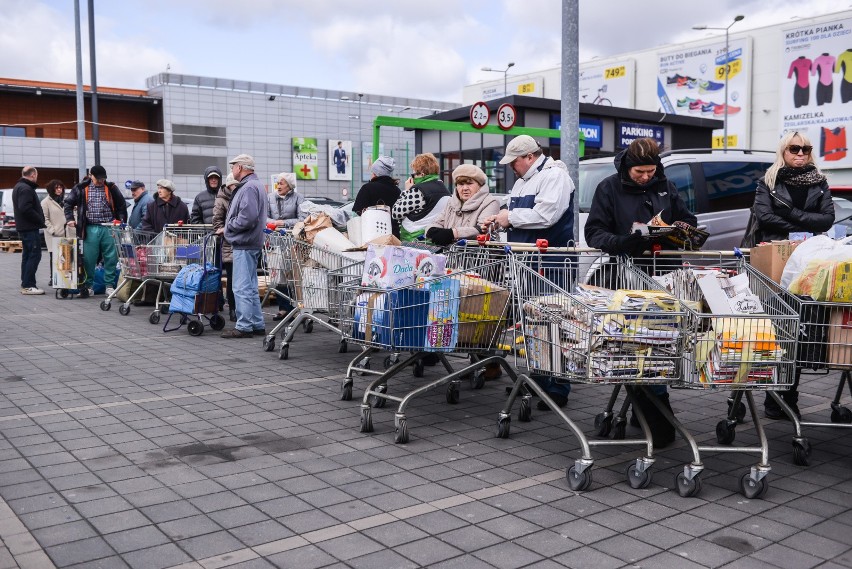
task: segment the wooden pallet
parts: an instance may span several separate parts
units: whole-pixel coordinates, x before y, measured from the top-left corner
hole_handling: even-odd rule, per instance
[[[0,250],[7,252],[22,252],[22,241],[18,240],[19,241],[0,241]]]

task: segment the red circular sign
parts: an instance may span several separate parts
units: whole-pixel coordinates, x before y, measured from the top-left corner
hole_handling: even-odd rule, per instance
[[[473,127],[479,129],[484,128],[488,123],[490,119],[490,110],[485,102],[480,101],[473,104],[470,109],[470,121]]]
[[[504,130],[509,130],[515,125],[517,114],[515,109],[511,104],[505,103],[499,107],[497,112],[498,126]]]

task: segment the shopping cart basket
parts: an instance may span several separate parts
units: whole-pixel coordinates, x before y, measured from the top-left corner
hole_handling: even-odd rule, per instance
[[[215,235],[209,234],[204,237],[202,245],[202,257],[199,263],[189,264],[182,268],[171,284],[170,291],[169,314],[163,327],[163,332],[169,332],[179,329],[186,323],[189,335],[198,336],[204,334],[204,321],[205,319],[213,330],[221,330],[225,325],[225,320],[219,313],[221,294],[221,268],[210,261],[218,259],[215,245],[218,241]],[[172,318],[176,313],[180,316],[178,324],[172,327],[168,327]]]
[[[110,311],[112,299],[121,294],[122,290],[131,288],[135,285],[135,289],[119,307],[119,314],[124,315],[129,315],[132,302],[145,294],[145,287],[150,283],[157,284],[160,290],[163,286],[163,282],[148,277],[147,246],[154,241],[158,234],[133,228],[129,225],[113,226],[112,234],[115,242],[120,268],[121,280],[113,293],[100,303],[101,310]],[[157,296],[161,297],[162,291],[158,290]]]

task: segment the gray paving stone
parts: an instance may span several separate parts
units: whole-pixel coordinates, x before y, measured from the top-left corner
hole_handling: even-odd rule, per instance
[[[45,551],[57,566],[65,566],[107,557],[115,553],[103,539],[99,537],[92,537],[86,539],[60,544],[50,547],[46,547]]]
[[[404,544],[396,547],[395,550],[400,554],[421,566],[429,566],[459,555],[463,552],[448,544],[444,543],[431,536],[421,540]]]
[[[356,569],[372,569],[378,567],[389,569],[415,569],[421,566],[405,558],[399,554],[393,551],[385,549],[380,551],[361,556],[348,560],[346,565],[341,565],[341,567]]]
[[[104,538],[114,550],[121,554],[132,551],[160,545],[170,542],[170,539],[153,525],[148,525],[127,530],[108,534]]]
[[[187,554],[182,551],[174,544],[165,544],[128,553],[122,557],[133,569],[163,569],[185,563],[191,559]]]

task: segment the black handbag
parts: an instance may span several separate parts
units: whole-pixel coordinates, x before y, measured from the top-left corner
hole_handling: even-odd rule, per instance
[[[740,246],[742,248],[752,248],[760,242],[758,235],[759,231],[759,222],[752,208],[750,209],[750,213],[743,239]]]

